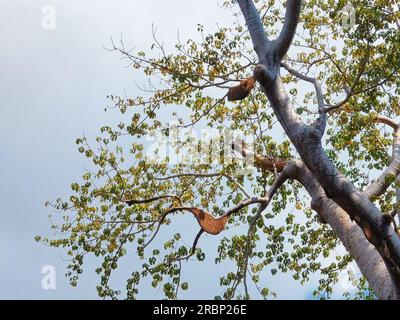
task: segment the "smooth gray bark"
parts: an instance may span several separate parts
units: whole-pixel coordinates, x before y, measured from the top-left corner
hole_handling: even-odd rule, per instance
[[[375,182],[371,183],[363,192],[371,199],[378,197],[384,193],[392,183],[394,180],[398,180],[398,176],[400,172],[400,128],[399,126],[389,122],[381,121],[387,117],[380,117],[376,121],[390,125],[394,130],[393,136],[392,159],[390,164],[383,172],[378,178]],[[399,190],[400,189],[396,188],[397,202],[399,202]]]
[[[288,165],[296,168],[292,169],[290,177],[298,181],[304,186],[311,198],[311,206],[332,228],[344,246],[356,263],[361,272],[366,278],[370,286],[380,299],[396,299],[396,290],[391,279],[390,275],[382,258],[375,248],[365,237],[361,229],[350,219],[349,215],[332,200],[327,197],[323,189],[313,175],[302,162],[298,160],[290,161]]]

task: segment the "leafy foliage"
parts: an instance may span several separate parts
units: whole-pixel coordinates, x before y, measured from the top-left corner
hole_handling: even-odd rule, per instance
[[[199,153],[187,146],[192,142],[190,135],[177,135],[171,147],[177,156],[183,152],[190,161],[171,163],[172,158],[162,157],[163,148],[156,148],[156,161],[148,157],[149,144],[144,139],[151,134],[170,139],[176,129],[208,128],[228,132],[238,130],[254,137],[254,152],[270,158],[291,159],[296,157],[296,152],[278,126],[264,94],[257,88],[244,100],[229,103],[226,98],[227,89],[239,80],[249,77],[257,61],[246,29],[240,19],[232,27],[221,27],[211,33],[206,33],[202,25],[197,25],[198,41],[191,39],[177,43],[173,52],[168,53],[155,36],[150,50],[133,53],[113,43],[111,50],[116,51],[129,61],[134,71],[143,73],[149,81],[141,97],[127,98],[111,95],[110,99],[126,120],[115,126],[102,127],[93,147],[85,136],[76,140],[78,150],[92,163],[80,180],[71,184],[71,197],[47,203],[58,212],[52,216],[53,237],[36,239],[52,246],[65,248],[71,259],[67,274],[74,287],[83,271],[86,257],[92,255],[98,257],[99,265],[96,271],[100,279],[97,290],[100,297],[117,298],[121,296],[132,299],[138,296],[142,281],[148,277],[153,288],[162,288],[166,298],[176,299],[180,290],[190,290],[190,284],[181,279],[181,271],[191,250],[173,225],[183,213],[179,212],[164,216],[168,209],[183,204],[190,207],[199,207],[217,216],[246,198],[241,186],[254,195],[263,194],[274,179],[274,174],[255,168],[240,175],[234,174],[242,164],[237,161],[207,161],[223,154],[227,147],[223,140]],[[303,3],[300,27],[286,61],[302,73],[315,76],[323,85],[326,104],[341,106],[331,111],[325,145],[328,154],[342,172],[363,189],[377,172],[387,165],[390,159],[387,150],[391,143],[391,132],[376,124],[376,115],[399,116],[400,65],[399,30],[400,13],[389,0],[354,0],[349,2],[355,8],[356,24],[353,28],[342,28],[343,8],[347,1],[314,0]],[[258,208],[246,207],[231,217],[225,231],[228,235],[220,240],[215,264],[231,260],[238,268],[226,270],[219,283],[225,290],[217,299],[247,298],[236,290],[246,280],[244,265],[248,254],[249,266],[248,275],[256,286],[262,298],[274,297],[272,288],[264,287],[266,274],[289,273],[295,280],[305,283],[316,272],[321,278],[316,294],[332,294],[338,275],[351,261],[351,256],[337,254],[340,243],[328,225],[323,224],[309,207],[309,200],[298,183],[290,182],[281,188],[267,211],[257,222],[257,230],[252,233],[248,250],[246,234],[241,234],[239,226],[248,227]],[[284,78],[299,113],[307,121],[315,116],[316,98],[313,90],[288,73]],[[276,35],[283,18],[283,6],[274,0],[256,1],[269,35]],[[110,278],[125,256],[134,253],[141,262],[138,270],[134,270],[127,280],[125,293],[110,286]],[[383,212],[390,212],[394,205],[394,190],[375,200]],[[157,232],[171,224],[175,234],[163,243],[157,242]],[[127,205],[126,199],[146,199],[163,195],[176,195],[160,200]],[[198,246],[193,255],[200,271],[206,254]],[[363,295],[367,283],[361,278],[359,292],[354,298],[370,298],[372,294]],[[195,172],[198,176],[184,175],[169,179],[165,177]],[[235,6],[234,1],[225,1],[225,7]],[[200,176],[208,173],[218,173],[212,177]],[[168,125],[171,120],[175,121],[175,127]]]

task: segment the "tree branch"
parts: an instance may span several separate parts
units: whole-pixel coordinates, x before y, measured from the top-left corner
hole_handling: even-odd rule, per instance
[[[370,184],[364,191],[365,195],[370,199],[373,200],[382,195],[396,179],[396,178],[400,173],[400,157],[395,157],[390,164],[382,173],[377,180]]]
[[[233,142],[231,146],[233,150],[238,152],[245,158],[253,158],[256,166],[261,168],[266,171],[277,172],[282,172],[288,161],[282,159],[276,158],[269,158],[265,157],[255,154],[248,149],[243,141],[237,140]]]
[[[279,36],[276,40],[275,48],[278,60],[281,61],[287,52],[291,44],[294,37],[299,19],[301,7],[301,0],[287,0],[287,4],[285,16],[284,24]]]
[[[246,299],[249,299],[249,297],[246,280],[248,265],[249,258],[252,253],[251,244],[252,236],[255,230],[255,226],[263,211],[264,211],[275,194],[282,185],[292,174],[293,166],[286,166],[283,170],[277,177],[264,197],[266,200],[266,202],[260,204],[257,212],[249,226],[248,230],[247,237],[245,252],[245,260],[243,274],[243,283],[244,283]]]
[[[185,256],[179,257],[177,257],[173,259],[172,258],[170,262],[183,260],[187,260],[192,256],[193,256],[196,250],[197,245],[198,241],[203,233],[204,233],[204,230],[202,229],[200,229],[195,238],[193,242],[192,247],[190,250],[189,254]]]
[[[360,79],[365,69],[361,68],[359,73],[351,88],[349,88],[345,91],[347,91],[346,97],[340,102],[335,105],[328,105],[325,110],[328,112],[332,111],[339,108],[349,101],[350,98],[359,94],[365,93],[375,88],[383,85],[388,81],[397,73],[400,68],[400,67],[398,67],[387,77],[376,83],[371,85],[364,89],[358,91],[354,91],[354,90]]]
[[[400,124],[395,122],[394,120],[386,116],[380,115],[378,115],[376,119],[377,124],[378,123],[381,123],[390,126],[393,130],[397,131],[400,125]]]
[[[400,128],[399,124],[389,117],[378,115],[376,119],[376,123],[382,123],[387,125],[394,129],[393,139],[392,154],[392,160],[390,164],[382,173],[377,180],[370,184],[364,191],[368,198],[372,200],[382,195],[397,178],[400,173]]]
[[[323,93],[321,87],[320,82],[315,78],[306,76],[286,64],[281,62],[281,66],[287,70],[288,72],[305,81],[313,84],[316,92],[316,94],[318,106],[319,117],[315,123],[315,125],[320,132],[321,137],[325,130],[327,117],[326,119],[326,113]]]
[[[180,203],[180,197],[179,197],[176,195],[160,195],[162,196],[158,196],[145,199],[135,199],[125,200],[126,204],[127,204],[130,206],[134,205],[135,204],[143,204],[148,203],[162,199],[169,198],[174,198],[178,200]]]
[[[251,37],[255,52],[260,56],[265,54],[265,49],[270,41],[269,40],[264,29],[262,21],[253,1],[254,0],[238,0],[238,3],[243,14]]]
[[[265,204],[260,204],[256,215],[249,226],[247,234],[247,238],[245,252],[244,251],[245,259],[243,271],[243,282],[245,290],[245,297],[246,299],[250,299],[249,292],[248,294],[247,279],[247,272],[248,268],[249,258],[252,253],[251,243],[252,237],[254,233],[254,227],[262,212],[265,210],[266,206]]]
[[[219,172],[213,173],[197,173],[193,172],[195,173],[185,173],[177,174],[169,176],[156,178],[155,179],[160,181],[167,180],[175,178],[190,177],[195,177],[206,178],[211,177],[222,176],[233,182],[242,192],[247,198],[251,198],[252,197],[249,192],[245,189],[243,185],[242,185],[235,179],[227,174]]]
[[[324,110],[324,99],[321,87],[319,81],[315,78],[307,76],[304,75],[285,63],[281,62],[281,66],[287,70],[290,73],[296,76],[296,77],[305,81],[313,84],[315,88],[318,104],[318,109],[321,114]]]

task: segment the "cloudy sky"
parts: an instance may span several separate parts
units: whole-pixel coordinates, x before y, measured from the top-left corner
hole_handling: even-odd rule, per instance
[[[84,166],[82,158],[76,149],[75,139],[85,133],[89,138],[96,135],[99,127],[112,121],[115,114],[103,111],[108,102],[105,97],[109,94],[130,95],[138,94],[135,83],[141,81],[124,64],[116,53],[107,52],[102,46],[109,46],[111,37],[118,39],[122,33],[127,44],[146,50],[151,42],[151,29],[153,22],[158,28],[158,36],[167,44],[174,44],[178,29],[182,38],[190,38],[194,33],[197,23],[201,23],[209,30],[214,31],[217,25],[227,25],[233,20],[232,11],[220,8],[217,0],[190,1],[174,0],[62,0],[57,1],[23,0],[2,0],[0,7],[0,167],[1,172],[0,193],[0,299],[44,299],[97,298],[95,287],[97,279],[90,261],[77,288],[71,288],[64,277],[66,264],[64,252],[34,242],[34,235],[50,235],[48,215],[52,212],[44,207],[45,201],[68,194],[70,183],[81,176]],[[212,260],[204,265],[194,264],[185,270],[186,279],[194,279],[191,289],[183,298],[212,298],[222,290],[218,288],[218,271]],[[310,294],[316,286],[316,279],[304,286],[290,280],[289,274],[282,277],[269,277],[268,286],[277,292],[279,298],[311,298]],[[41,270],[44,265],[53,265],[56,271],[56,290],[44,290],[41,286],[42,277]],[[48,8],[54,8],[56,13],[55,30],[43,29],[44,14]],[[204,241],[204,249],[214,252],[218,240],[208,236]],[[160,294],[143,287],[142,298],[158,298]],[[124,270],[112,280],[124,286]],[[127,273],[131,267],[128,262],[124,268]],[[183,217],[179,225],[186,223]],[[138,263],[132,258],[132,265]]]

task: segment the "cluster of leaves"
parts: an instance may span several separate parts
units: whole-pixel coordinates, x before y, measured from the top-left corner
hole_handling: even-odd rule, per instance
[[[349,300],[377,300],[378,298],[368,285],[368,284],[367,280],[363,277],[359,277],[361,278],[354,278],[354,283],[357,289],[354,293],[346,292],[344,293],[344,297]]]

